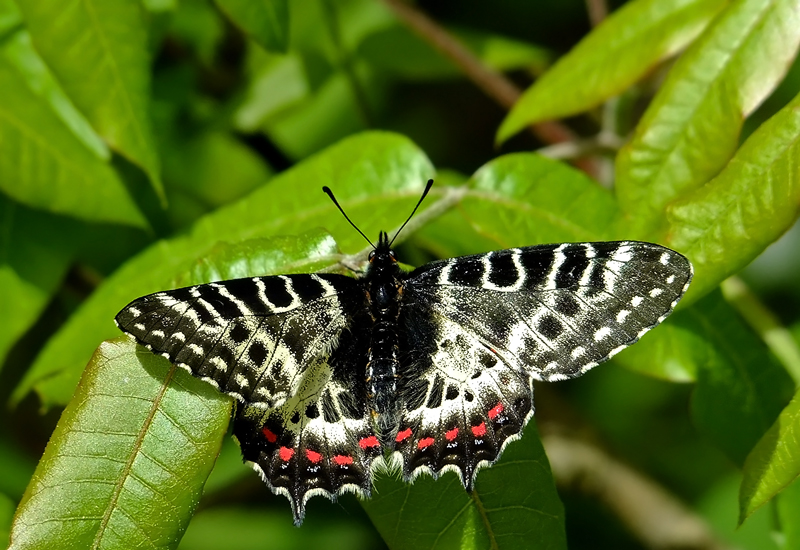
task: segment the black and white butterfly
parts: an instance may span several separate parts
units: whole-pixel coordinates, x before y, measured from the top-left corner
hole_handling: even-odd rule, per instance
[[[289,497],[296,524],[303,521],[307,499],[317,494],[332,498],[348,490],[368,497],[376,465],[400,461],[405,480],[425,471],[435,476],[452,469],[470,491],[479,468],[494,463],[508,443],[518,438],[534,411],[532,380],[554,381],[577,377],[633,343],[668,316],[691,282],[692,268],[685,256],[659,245],[635,241],[554,244],[510,249],[431,262],[407,274],[400,269],[387,234],[382,231],[361,277],[322,273],[243,278],[154,293],[131,302],[116,317],[117,326],[145,346],[240,401],[233,428],[244,456],[274,492]]]

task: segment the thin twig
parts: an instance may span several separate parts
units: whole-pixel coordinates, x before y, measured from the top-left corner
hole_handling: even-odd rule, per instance
[[[593,28],[597,26],[608,16],[608,7],[605,0],[586,0],[586,5],[590,23]]]
[[[646,547],[655,550],[726,550],[727,546],[715,538],[710,528],[704,521],[658,484],[588,443],[553,433],[541,437],[557,484],[563,487],[578,487],[585,493],[596,497],[608,507]]]
[[[521,90],[502,74],[486,66],[469,50],[447,31],[421,11],[401,0],[384,0],[385,4],[415,33],[450,60],[474,83],[488,96],[505,109],[509,111],[521,95]],[[544,121],[531,126],[531,131],[543,142],[549,144],[573,140],[577,138],[576,134],[566,126],[556,121]]]

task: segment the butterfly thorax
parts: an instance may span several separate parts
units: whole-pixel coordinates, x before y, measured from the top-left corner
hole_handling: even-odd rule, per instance
[[[373,324],[366,368],[366,378],[370,410],[376,426],[377,435],[382,445],[391,447],[397,434],[399,423],[399,402],[396,396],[399,373],[398,348],[398,323],[402,283],[400,277],[402,273],[397,263],[395,255],[389,246],[388,236],[385,232],[381,232],[377,246],[369,258],[370,263],[366,277],[367,287]]]

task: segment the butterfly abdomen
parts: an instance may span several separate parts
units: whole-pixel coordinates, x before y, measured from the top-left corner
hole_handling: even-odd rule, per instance
[[[376,434],[384,448],[392,448],[398,430],[400,413],[400,404],[397,398],[397,389],[400,364],[398,358],[398,322],[400,310],[400,294],[401,284],[398,278],[400,271],[383,233],[379,244],[371,258],[370,269],[366,278],[369,290],[371,312],[373,320],[366,373],[369,404],[376,426]]]

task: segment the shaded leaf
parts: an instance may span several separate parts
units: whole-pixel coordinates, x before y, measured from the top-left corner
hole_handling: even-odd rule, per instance
[[[800,474],[800,393],[796,393],[789,405],[782,411],[775,422],[748,455],[743,468],[743,478],[739,498],[740,511],[738,523],[741,523],[756,510],[797,479]]]
[[[724,0],[640,0],[630,2],[609,17],[531,86],[525,92],[504,120],[497,134],[497,141],[502,142],[526,126],[540,121],[560,118],[584,111],[625,90],[661,61],[682,49],[694,39],[725,4]]]
[[[743,120],[769,95],[788,69],[800,43],[800,8],[794,0],[739,0],[730,5],[679,60],[671,70],[668,78],[638,125],[633,140],[623,148],[617,159],[617,191],[621,206],[645,229],[657,229],[663,222],[665,206],[695,189],[719,172],[736,149]]]
[[[74,398],[66,408],[17,511],[12,528],[12,549],[49,547],[55,540],[63,548],[174,548],[194,511],[226,431],[233,400],[149,352],[136,353],[137,346],[126,337],[102,344],[88,365]]]
[[[3,313],[0,317],[0,366],[11,347],[35,322],[57,289],[68,268],[83,232],[72,220],[59,220],[47,214],[28,209],[0,194],[0,217],[2,224],[0,235],[0,301]]]
[[[733,308],[724,301],[719,292],[714,292],[685,311],[680,323],[703,337],[708,344],[700,352],[706,356],[697,365],[697,383],[692,396],[691,411],[694,424],[736,464],[741,466],[750,451],[769,428],[789,399],[794,387],[792,380],[753,332],[741,322]]]
[[[4,57],[0,55],[0,87],[3,91],[3,100],[0,104],[0,147],[4,151],[0,163],[0,189],[16,200],[33,207],[73,216],[92,221],[107,221],[145,227],[146,222],[115,171],[106,163],[93,154],[79,141],[53,112],[44,100],[29,89],[22,77]]]
[[[202,257],[219,241],[236,242],[251,238],[301,233],[315,226],[325,226],[345,251],[354,252],[363,247],[363,240],[347,223],[321,190],[322,184],[331,187],[352,218],[357,220],[366,233],[376,235],[379,229],[397,228],[407,214],[407,205],[417,198],[425,181],[433,175],[433,169],[424,154],[406,138],[384,132],[370,132],[349,138],[272,179],[269,183],[241,200],[200,219],[186,235],[155,244],[127,263],[103,283],[48,343],[13,394],[17,402],[35,386],[46,406],[67,403],[79,377],[83,361],[97,342],[118,334],[113,322],[114,315],[129,301],[144,294],[164,289],[175,275],[184,271],[198,258]]]
[[[564,525],[564,513],[535,424],[531,421],[525,429],[525,435],[518,441],[510,443],[497,464],[478,473],[473,493],[466,493],[456,475],[448,472],[435,481],[424,473],[411,485],[385,475],[376,479],[373,499],[362,501],[364,508],[391,549],[479,548],[514,549],[518,548],[567,549]]]
[[[689,290],[689,295],[702,295],[750,262],[792,225],[797,217],[800,200],[800,169],[796,161],[800,153],[800,94],[793,101],[764,124],[750,136],[720,175],[704,186],[673,205],[668,212],[670,244],[691,258],[696,271],[696,281]]]
[[[218,7],[230,18],[232,22],[246,32],[254,41],[267,50],[279,52],[285,52],[287,48],[289,39],[289,10],[287,0],[214,0]]]
[[[86,116],[96,130],[112,148],[142,168],[147,174],[156,192],[163,197],[163,188],[159,173],[159,161],[149,118],[150,84],[149,58],[144,10],[139,0],[119,0],[112,2],[101,0],[26,0],[19,5],[36,48],[54,73],[73,102]]]

